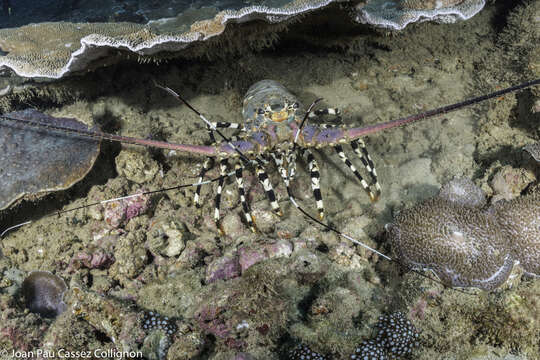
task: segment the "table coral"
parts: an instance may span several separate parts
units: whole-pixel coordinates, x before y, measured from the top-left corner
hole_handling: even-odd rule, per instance
[[[289,20],[316,9],[323,8],[336,0],[294,0],[284,2],[276,7],[258,6],[250,6],[235,10],[228,9],[220,12],[216,9],[212,9],[213,17],[208,20],[208,7],[204,7],[196,16],[188,17],[188,23],[182,22],[182,12],[174,18],[155,20],[146,25],[123,22],[113,23],[85,23],[49,22],[32,24],[16,28],[0,29],[0,55],[0,67],[7,67],[24,77],[40,77],[57,79],[77,71],[88,70],[96,59],[106,59],[100,63],[105,64],[118,56],[118,51],[135,54],[135,56],[152,56],[158,53],[171,53],[180,51],[195,43],[220,35],[230,23],[240,23],[258,20],[264,20],[272,24]],[[166,26],[165,30],[160,28]]]
[[[364,4],[357,6],[357,12],[356,21],[363,23],[394,30],[403,30],[409,23],[428,21],[434,21],[444,23],[453,23],[459,20],[467,20],[479,12],[485,6],[485,0],[440,0],[442,1],[396,0],[391,1],[385,0],[371,0]]]

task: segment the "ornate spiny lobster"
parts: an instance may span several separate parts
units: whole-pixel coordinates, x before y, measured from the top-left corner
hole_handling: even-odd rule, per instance
[[[257,177],[263,186],[272,208],[276,214],[281,215],[281,211],[264,166],[271,161],[275,163],[286,186],[289,199],[303,214],[361,246],[366,246],[314,218],[298,206],[291,192],[290,183],[296,172],[296,158],[298,154],[306,158],[311,177],[311,184],[320,220],[324,217],[324,209],[319,182],[319,167],[310,148],[334,147],[340,159],[345,163],[358,179],[372,201],[376,201],[380,195],[381,191],[374,165],[361,138],[369,134],[411,123],[415,121],[456,110],[463,107],[531,86],[540,84],[540,78],[492,93],[404,118],[361,128],[347,128],[343,126],[323,124],[319,125],[306,124],[306,119],[326,114],[335,115],[339,120],[339,111],[331,108],[311,112],[318,99],[306,111],[293,94],[277,82],[270,80],[263,80],[253,85],[246,94],[243,111],[244,124],[224,122],[210,122],[179,95],[171,89],[157,85],[182,101],[206,123],[213,144],[208,146],[179,144],[121,136],[106,133],[55,126],[34,121],[3,116],[0,119],[25,123],[31,126],[43,127],[93,138],[115,141],[138,145],[149,146],[205,155],[209,157],[204,164],[197,184],[190,184],[197,186],[194,201],[200,207],[200,193],[203,177],[212,166],[212,158],[218,158],[221,176],[217,179],[218,187],[215,199],[214,218],[219,226],[221,194],[225,178],[232,173],[227,173],[228,158],[236,158],[234,173],[246,222],[254,232],[255,226],[246,200],[242,175],[244,167],[254,165]],[[370,175],[371,183],[366,182],[344,152],[342,146],[348,142]],[[220,132],[220,128],[238,129],[241,136],[230,139]],[[220,143],[215,140],[214,132],[218,133],[225,141]],[[386,258],[390,258],[370,248]]]
[[[334,115],[339,119],[339,110],[331,108],[323,109],[311,112],[311,108],[306,110],[296,97],[280,84],[272,80],[262,80],[250,87],[245,97],[242,112],[245,124],[222,122],[212,123],[203,118],[207,125],[215,154],[219,160],[220,175],[224,176],[227,172],[229,158],[241,158],[245,165],[252,163],[255,168],[255,172],[264,189],[273,211],[278,215],[282,214],[271,183],[264,168],[270,161],[274,162],[286,186],[289,198],[294,201],[290,186],[290,182],[296,175],[296,160],[298,153],[306,159],[311,177],[311,184],[320,220],[325,215],[319,180],[320,176],[319,167],[310,148],[320,148],[326,146],[333,146],[341,159],[359,180],[373,202],[377,200],[381,190],[373,162],[368,153],[364,143],[361,139],[348,139],[345,128],[332,125],[324,124],[317,126],[303,123],[306,119],[328,114]],[[255,231],[254,221],[246,201],[242,174],[243,168],[238,160],[234,164],[236,181],[246,222],[251,229]],[[370,175],[372,183],[368,184],[343,151],[341,144],[350,142],[354,151],[360,158],[364,166]],[[214,132],[219,128],[239,129],[240,133],[239,137],[223,142],[216,142]],[[219,227],[221,194],[225,178],[220,178],[215,199],[214,218]],[[204,164],[199,177],[199,183],[214,162],[209,158]],[[194,203],[200,207],[199,200],[201,185],[196,188]],[[179,98],[178,94],[167,88],[163,88]],[[186,103],[191,108],[201,116],[201,114]]]

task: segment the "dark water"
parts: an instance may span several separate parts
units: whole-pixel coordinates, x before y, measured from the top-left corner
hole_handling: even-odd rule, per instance
[[[173,17],[191,8],[213,7],[219,10],[230,9],[236,10],[246,6],[258,5],[279,6],[288,1],[280,0],[257,0],[253,1],[241,0],[174,0],[168,1],[150,0],[146,1],[130,0],[95,0],[91,1],[73,0],[53,0],[47,1],[25,0],[2,0],[2,8],[0,14],[0,28],[21,26],[34,23],[53,21],[86,22],[130,22],[143,24],[151,20],[162,18]]]

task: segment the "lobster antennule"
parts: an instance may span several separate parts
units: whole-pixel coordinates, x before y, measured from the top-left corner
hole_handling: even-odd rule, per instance
[[[467,106],[478,103],[529,87],[540,84],[540,79],[536,79],[524,83],[506,88],[484,95],[483,95],[460,102],[434,109],[421,113],[382,123],[360,128],[353,128],[346,131],[343,138],[349,140],[353,140],[374,133],[384,130],[394,128],[439,115],[455,111]]]

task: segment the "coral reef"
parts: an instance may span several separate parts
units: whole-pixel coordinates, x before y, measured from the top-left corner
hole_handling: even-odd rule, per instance
[[[452,201],[453,196],[435,197],[402,212],[396,216],[394,224],[387,224],[388,234],[394,251],[401,262],[414,268],[430,268],[446,285],[461,287],[476,287],[487,290],[492,290],[506,281],[515,261],[523,262],[527,271],[538,274],[540,227],[540,204],[538,194],[533,193],[501,204],[497,203],[487,211],[477,207],[464,206],[462,201]],[[471,190],[469,185],[464,189],[459,188],[463,181],[453,180],[453,185],[444,187],[461,190],[454,192],[455,198],[466,198]],[[472,189],[473,195],[478,194],[478,190]]]
[[[22,283],[21,291],[25,298],[26,306],[30,311],[38,314],[44,317],[56,317],[66,310],[66,305],[63,300],[64,293],[67,289],[65,282],[58,276],[46,271],[34,271],[29,274]]]
[[[290,343],[300,341],[315,352],[336,360],[368,355],[378,360],[390,355],[376,340],[375,325],[379,316],[399,308],[420,330],[421,347],[405,358],[420,360],[499,358],[536,359],[538,352],[540,281],[517,272],[509,285],[471,297],[393,265],[308,222],[288,202],[278,172],[267,169],[285,215],[277,220],[258,209],[268,209],[265,195],[254,176],[246,177],[246,194],[252,202],[260,232],[251,235],[240,219],[241,211],[236,191],[225,189],[224,212],[230,232],[218,237],[212,218],[215,185],[204,185],[201,194],[203,207],[199,211],[192,206],[193,188],[153,195],[152,209],[113,229],[104,220],[102,210],[84,209],[58,216],[36,219],[48,210],[49,201],[31,204],[34,223],[10,233],[0,241],[0,349],[115,349],[126,338],[149,359],[278,360]],[[326,26],[313,34],[320,40],[313,45],[287,41],[261,53],[241,52],[235,58],[192,62],[174,61],[158,66],[129,63],[98,70],[76,80],[87,87],[90,80],[102,83],[100,91],[70,105],[37,102],[38,106],[61,106],[53,112],[93,118],[108,131],[140,137],[150,136],[182,143],[207,142],[207,130],[190,111],[154,90],[148,78],[152,76],[185,94],[191,103],[213,121],[236,121],[240,119],[241,97],[255,80],[271,77],[287,83],[306,103],[319,96],[326,98],[324,106],[340,107],[345,124],[370,124],[454,102],[499,86],[491,74],[482,74],[488,85],[470,89],[480,58],[493,44],[506,8],[501,2],[490,6],[469,21],[453,25],[423,24],[394,37],[359,26],[355,35],[355,47],[328,49]],[[338,229],[387,254],[389,246],[383,241],[382,224],[391,221],[392,209],[411,206],[436,193],[441,181],[455,174],[472,177],[502,157],[502,163],[518,167],[522,146],[537,140],[529,125],[536,125],[535,119],[486,113],[483,106],[478,111],[464,111],[413,126],[364,138],[379,166],[384,195],[375,206],[358,194],[361,189],[324,153],[320,162],[327,221]],[[88,314],[66,311],[52,321],[26,311],[13,295],[16,270],[47,269],[87,289],[81,295],[89,300],[81,306]],[[129,161],[164,170],[143,186],[151,190],[196,181],[204,159],[138,149],[139,158],[126,157]],[[140,187],[129,172],[114,174],[114,160],[119,148],[115,147],[104,152],[97,165],[107,164],[113,172],[108,180],[87,179],[92,188],[88,196],[78,191],[55,208],[76,206],[133,193]],[[509,140],[500,146],[498,137],[477,152],[478,118],[512,125],[501,135]],[[166,354],[168,337],[161,328],[145,331],[143,309],[154,309],[179,327]],[[208,266],[230,255],[239,257],[234,278],[205,282]],[[308,172],[300,168],[292,191],[306,211],[315,210]],[[519,109],[528,92],[521,92],[511,108]],[[511,51],[507,56],[521,63],[520,52]],[[17,210],[9,209],[0,216],[2,222]],[[515,96],[506,96],[485,107],[505,102]],[[294,26],[286,36],[298,36]],[[208,178],[219,176],[219,172],[208,172]],[[355,90],[359,82],[365,84],[361,91]],[[476,161],[487,154],[489,162]],[[486,186],[489,178],[475,182]],[[508,64],[492,71],[506,71]],[[339,35],[341,44],[351,43]],[[498,52],[489,61],[502,58]]]
[[[357,7],[356,21],[363,23],[394,30],[403,30],[409,23],[428,21],[434,21],[444,23],[451,23],[461,20],[466,20],[477,14],[485,6],[485,0],[454,0],[432,1],[404,0],[370,0],[365,3],[360,3]]]

